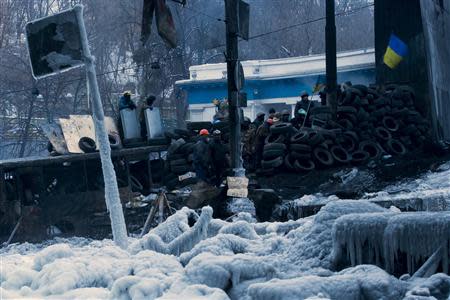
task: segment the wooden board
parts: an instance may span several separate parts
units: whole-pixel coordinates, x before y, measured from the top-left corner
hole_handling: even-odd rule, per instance
[[[52,145],[56,152],[60,154],[65,154],[69,153],[64,137],[63,132],[60,125],[55,123],[50,124],[49,122],[49,124],[45,124],[40,126],[44,134]]]
[[[95,141],[96,140],[95,136],[95,132],[94,123],[92,117],[88,115],[70,115],[69,117],[78,130],[78,134],[80,137],[88,137],[94,140]]]
[[[77,126],[74,123],[72,119],[67,119],[61,118],[59,119],[61,126],[68,150],[71,153],[85,153],[79,148],[78,143],[81,137],[80,136],[78,132]]]

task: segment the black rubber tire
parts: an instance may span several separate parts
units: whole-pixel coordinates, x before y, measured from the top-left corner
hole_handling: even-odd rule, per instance
[[[291,157],[299,160],[311,159],[312,158],[311,153],[299,152],[294,151],[290,152]]]
[[[261,163],[262,168],[265,169],[274,169],[279,167],[283,165],[284,161],[283,157],[280,156],[270,160],[263,160]]]
[[[291,144],[290,146],[290,150],[293,151],[301,153],[310,153],[312,150],[311,146],[303,144]]]
[[[328,106],[317,106],[319,107],[314,107],[310,109],[310,115],[327,114],[331,114],[332,112],[330,107]]]
[[[178,136],[182,136],[184,138],[188,138],[192,136],[192,132],[188,130],[182,129],[176,128],[178,129],[174,129],[174,133],[180,135]]]
[[[342,164],[346,164],[350,162],[352,159],[352,157],[343,147],[339,146],[333,146],[332,148],[331,146],[330,152],[332,155],[335,161],[336,161]]]
[[[193,153],[192,153],[188,155],[187,159],[188,163],[192,163],[194,161],[194,157]]]
[[[210,122],[205,122],[202,121],[198,122],[187,122],[187,129],[190,130],[198,131],[202,129],[205,129],[210,130],[212,126],[212,123]]]
[[[221,122],[213,123],[212,126],[212,130],[216,130],[216,129],[221,131],[222,133],[228,131],[230,126],[229,122],[227,121],[223,121],[225,122]]]
[[[85,153],[91,153],[96,151],[96,144],[94,140],[88,137],[81,137],[78,143],[80,149]]]
[[[182,159],[170,160],[169,162],[171,167],[182,165],[184,165],[188,164],[188,163],[187,159],[183,158]]]
[[[370,157],[369,153],[366,153],[368,152],[361,150],[357,150],[359,151],[355,151],[352,155],[352,162],[356,164],[359,164],[367,162]]]
[[[353,131],[347,131],[343,133],[343,135],[353,139],[356,145],[357,144],[359,143],[359,137],[357,133]]]
[[[347,130],[352,130],[354,127],[353,123],[350,120],[346,119],[342,119],[337,122],[343,127],[341,128],[343,128]]]
[[[399,125],[398,121],[394,119],[395,118],[389,116],[385,116],[382,121],[382,123],[384,127],[385,128],[391,132],[395,132],[398,131],[399,127]]]
[[[369,158],[375,160],[379,159],[380,158],[382,153],[379,145],[378,144],[378,143],[371,141],[362,141],[359,146],[359,150],[361,150],[366,152],[369,154]]]
[[[383,127],[377,127],[375,130],[375,135],[377,138],[378,139],[382,141],[387,141],[391,139],[392,137],[390,131]]]
[[[401,156],[405,155],[407,151],[405,146],[399,141],[395,139],[390,139],[390,140],[386,142],[385,147],[384,149],[390,154],[396,156]]]
[[[295,158],[290,155],[292,154],[290,154],[286,156],[284,160],[284,164],[289,171],[293,171],[295,170],[294,165],[294,164],[296,160]]]
[[[179,153],[183,154],[188,155],[193,152],[195,147],[195,143],[189,142],[190,143],[186,143],[181,146],[180,147],[178,150]]]
[[[184,159],[185,157],[185,155],[183,154],[171,154],[167,156],[168,163],[169,162],[175,160]]]
[[[173,140],[177,140],[181,138],[179,135],[172,132],[165,132],[164,134],[168,139]]]
[[[355,107],[351,106],[339,106],[337,109],[337,113],[354,114],[358,113],[357,112],[357,109]]]
[[[185,165],[181,165],[171,166],[171,170],[174,174],[179,175],[181,175],[193,170],[192,166],[189,164],[183,164]]]
[[[351,88],[356,89],[360,91],[364,97],[367,95],[368,91],[368,87],[364,85],[358,84],[354,85],[351,86],[353,87]]]
[[[270,127],[270,132],[273,134],[282,134],[291,132],[292,123],[276,123]]]
[[[326,149],[319,147],[318,147],[313,150],[313,157],[317,163],[318,163],[323,166],[327,166],[328,167],[333,165],[334,161],[333,157],[330,152]]]
[[[300,131],[291,137],[290,142],[291,140],[291,144],[304,143],[306,143],[308,140],[308,132],[301,130],[303,131]]]
[[[311,171],[315,169],[315,164],[312,160],[308,159],[309,160],[296,160],[294,163],[294,167],[297,172],[307,172]]]
[[[166,137],[161,137],[163,138],[154,138],[147,140],[147,145],[151,146],[162,145],[166,145],[170,144],[171,140]]]
[[[324,129],[320,129],[322,130],[316,130],[325,138],[323,139],[335,141],[336,139],[336,131],[332,130]],[[341,132],[340,130],[339,132]]]
[[[144,189],[142,184],[141,184],[137,178],[131,175],[130,177],[131,187],[132,191],[135,192],[140,192],[142,193]]]
[[[338,145],[342,146],[345,149],[349,152],[352,152],[356,147],[356,141],[352,138],[349,136],[344,135],[337,139]]]
[[[283,150],[279,150],[279,149],[277,150],[272,150],[264,151],[263,154],[263,159],[266,160],[270,160],[279,157],[284,157],[285,153],[285,151]]]
[[[274,150],[279,150],[283,151],[283,152],[287,150],[287,148],[285,144],[281,143],[269,143],[264,146],[264,152]]]
[[[265,143],[265,144],[276,143],[282,143],[285,141],[285,137],[284,135],[272,134],[271,134],[266,138]]]
[[[312,131],[308,133],[308,137],[307,142],[309,145],[314,146],[322,142],[323,142],[324,138],[323,137],[319,132],[315,131]]]
[[[47,150],[50,154],[51,153],[54,151],[55,151],[55,150],[51,142],[49,140],[47,143]]]

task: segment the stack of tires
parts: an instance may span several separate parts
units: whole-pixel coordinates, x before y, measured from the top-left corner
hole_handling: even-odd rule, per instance
[[[165,170],[164,183],[169,190],[179,187],[182,187],[196,182],[195,178],[190,178],[179,182],[179,176],[185,174],[194,170],[192,165],[193,159],[193,152],[195,144],[192,140],[187,142],[183,139],[179,139],[174,141],[173,141],[168,150],[166,163]]]
[[[288,148],[289,143],[288,142],[291,136],[298,131],[289,123],[278,123],[270,126],[270,135],[266,138],[264,147],[263,152],[263,159],[261,163],[261,167],[265,173],[272,173],[276,169],[281,168],[284,164]]]
[[[430,135],[430,128],[429,123],[414,107],[415,93],[409,86],[391,85],[383,89],[361,85],[355,85],[343,92],[338,98],[337,119],[333,121],[331,109],[325,106],[315,107],[310,110],[309,118],[313,128],[303,128],[297,131],[286,123],[276,123],[271,128],[271,134],[266,140],[266,144],[264,148],[262,166],[266,170],[271,170],[283,167],[292,172],[306,172],[318,168],[325,168],[338,165],[356,165],[378,160],[387,154],[394,156],[402,156],[411,151],[420,152]]]

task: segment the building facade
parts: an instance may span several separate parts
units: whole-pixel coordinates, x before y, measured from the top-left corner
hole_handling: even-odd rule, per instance
[[[242,62],[245,78],[245,83],[243,91],[247,93],[248,105],[244,110],[244,115],[253,120],[258,112],[268,112],[270,108],[280,111],[287,109],[293,113],[295,105],[299,98],[301,91],[305,90],[311,94],[319,78],[325,74],[325,54],[312,56],[265,60],[246,61]],[[227,98],[227,72],[225,63],[209,64],[190,67],[190,79],[177,81],[176,85],[187,93],[189,108],[188,121],[212,121],[216,109],[212,102],[215,99],[222,99]],[[375,83],[375,53],[373,49],[337,53],[338,82],[352,81],[352,83],[367,84]],[[316,95],[312,99],[319,99]]]

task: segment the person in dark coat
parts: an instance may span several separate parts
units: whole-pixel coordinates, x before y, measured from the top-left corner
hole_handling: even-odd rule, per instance
[[[139,120],[141,128],[141,134],[142,138],[146,138],[147,136],[147,130],[145,113],[146,109],[154,110],[153,109],[153,103],[155,102],[156,98],[155,96],[151,95],[144,99],[146,100],[140,102],[139,105],[138,109],[139,115]]]
[[[303,124],[307,125],[305,121],[305,117],[306,119],[310,110],[314,105],[312,101],[310,100],[309,99],[309,95],[306,91],[302,91],[301,95],[300,93],[301,100],[296,103],[294,114],[295,118],[294,118],[293,122],[292,122],[294,126],[298,128],[302,126]]]
[[[253,125],[257,128],[259,128],[259,126],[260,126],[264,123],[265,113],[261,112],[259,112],[256,117],[257,118],[253,121]]]
[[[213,177],[213,182],[218,188],[223,180],[226,171],[229,165],[228,162],[228,157],[229,153],[223,142],[221,138],[221,133],[218,129],[213,132],[213,137],[210,141],[209,146],[210,144],[211,158],[212,168],[213,174],[212,179]]]
[[[289,123],[290,121],[291,113],[286,109],[282,111],[281,120],[282,122]]]
[[[127,91],[120,97],[119,102],[119,111],[125,109],[136,109],[136,105],[135,104],[131,99],[131,92]]]
[[[193,156],[193,164],[197,178],[206,182],[210,183],[211,154],[209,142],[209,132],[207,129],[203,129],[199,133],[200,137],[194,147]]]

